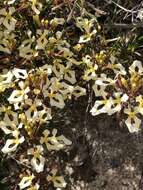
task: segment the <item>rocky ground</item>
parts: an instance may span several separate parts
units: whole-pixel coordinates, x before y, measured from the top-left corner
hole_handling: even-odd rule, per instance
[[[72,137],[73,144],[68,157],[68,166],[72,167],[73,171],[71,177],[74,181],[73,186],[68,189],[81,190],[139,190],[143,189],[142,171],[143,169],[143,141],[142,134],[130,134],[125,126],[121,127],[119,125],[119,120],[114,117],[109,117],[105,115],[94,117],[90,116],[90,113],[86,114],[86,108],[83,100],[74,104],[66,113],[69,123],[67,121],[67,132],[72,131],[69,136],[73,136]]]

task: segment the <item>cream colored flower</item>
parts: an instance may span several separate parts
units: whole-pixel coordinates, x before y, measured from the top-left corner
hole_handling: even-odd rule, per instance
[[[13,114],[11,116],[14,118],[12,119],[11,120],[7,114],[6,113],[2,121],[0,121],[0,129],[1,129],[3,130],[5,134],[15,134],[16,131],[19,132],[19,128],[21,128],[21,124],[19,124],[18,119],[18,114],[13,112],[9,112]]]
[[[2,115],[6,116],[7,114],[7,118],[9,116],[15,117],[16,112],[13,111],[11,106],[9,106],[1,105],[0,108],[0,115],[4,114]]]
[[[19,184],[18,184],[20,188],[21,189],[19,190],[24,189],[32,185],[32,182],[35,176],[32,174],[33,175],[23,177]]]
[[[39,111],[38,114],[38,120],[39,124],[49,123],[47,122],[52,119],[51,113],[51,109],[49,108],[44,107],[44,109]]]
[[[17,79],[26,79],[28,76],[27,71],[24,69],[14,68],[12,71],[12,73],[15,77]]]
[[[63,96],[65,99],[68,97],[70,98],[74,91],[74,86],[68,84],[64,82],[59,83],[61,84],[61,86],[59,90],[59,91]]]
[[[23,81],[20,81],[18,84],[20,88],[20,90],[13,90],[13,92],[12,93],[8,99],[9,102],[12,103],[17,103],[22,101],[28,98],[27,94],[30,90],[29,87],[26,87]]]
[[[86,32],[87,34],[91,32],[91,29],[96,21],[95,19],[88,20],[87,18],[78,17],[76,20],[76,21],[77,28],[78,26],[81,30]]]
[[[95,64],[93,67],[92,65],[85,70],[84,74],[83,79],[87,81],[92,80],[96,80],[97,78],[96,69],[97,71],[98,66]]]
[[[96,72],[98,68],[98,65],[93,62],[91,56],[87,55],[86,56],[82,58],[83,65],[84,63],[86,66],[86,70],[85,68],[83,79],[87,81],[92,80],[90,79],[95,80],[97,79],[97,77]]]
[[[98,32],[95,30],[94,29],[91,33],[80,36],[80,38],[78,42],[80,44],[81,43],[85,43],[91,40],[92,36],[93,36]]]
[[[36,49],[40,49],[44,50],[48,42],[48,41],[46,37],[48,34],[49,33],[48,30],[44,30],[42,33],[42,30],[37,30],[37,34],[41,36],[37,39],[37,42]]]
[[[82,63],[82,61],[77,61],[75,58],[71,57],[72,58],[68,58],[68,61],[73,65],[81,65]]]
[[[126,72],[124,67],[119,63],[117,64],[115,64],[111,65],[111,67],[116,75],[122,74],[120,75],[126,75]]]
[[[54,106],[59,108],[62,109],[65,105],[63,98],[63,96],[61,94],[57,93],[51,91],[48,95],[49,99],[50,97],[50,102],[51,106]]]
[[[141,61],[135,60],[131,66],[129,67],[129,71],[131,75],[134,73],[138,73],[139,75],[143,75],[143,63],[142,65]]]
[[[55,74],[58,79],[63,79],[64,72],[65,68],[64,65],[63,65],[61,60],[57,59],[55,60],[54,60],[53,64],[54,62],[54,64],[52,68],[53,73]]]
[[[23,45],[19,47],[19,55],[24,58],[29,59],[34,56],[34,51],[31,47],[31,44],[26,45],[28,46],[23,46]]]
[[[42,155],[43,151],[43,147],[40,145],[38,145],[33,148],[31,148],[27,151],[28,155],[33,155],[33,158],[31,160],[31,164],[34,170],[36,170],[37,173],[39,173],[43,171],[44,169],[45,159]]]
[[[128,117],[125,122],[125,123],[127,126],[130,133],[134,133],[139,131],[140,129],[141,124],[141,120],[139,119],[137,115],[138,115],[139,111],[138,113],[138,108],[136,107],[135,106],[132,110],[129,106],[129,108],[126,108],[124,111],[125,114],[127,114],[127,118]]]
[[[40,185],[36,183],[36,184],[33,185],[26,190],[38,190],[40,186]]]
[[[53,129],[52,133],[52,137],[50,134],[50,131],[49,130],[45,130],[43,133],[44,137],[41,137],[40,142],[41,144],[45,144],[48,150],[58,150],[62,149],[65,145],[71,145],[72,142],[62,135],[58,136],[56,136],[57,134],[57,129]]]
[[[15,34],[11,33],[10,31],[6,29],[7,30],[1,31],[0,32],[0,51],[3,52],[10,54],[12,49],[12,47],[15,42],[15,36],[16,38]]]
[[[22,135],[20,138],[19,135],[20,135],[18,131],[14,131],[13,136],[14,138],[9,139],[7,140],[5,145],[4,146],[1,150],[1,151],[5,154],[13,152],[17,149],[18,145],[22,144],[25,140],[25,139]]]
[[[39,0],[30,0],[28,1],[32,2],[32,6],[31,7],[34,12],[38,15],[39,15],[41,10],[42,10],[42,3],[39,2]]]
[[[13,77],[13,73],[11,71],[7,71],[6,73],[0,75],[0,83],[3,84],[8,84],[12,82]]]
[[[29,39],[24,40],[18,49],[19,49],[19,54],[20,56],[25,58],[26,59],[30,59],[32,57],[37,55],[36,49],[35,51],[32,47],[32,46],[35,41],[35,36],[32,36],[32,33],[29,29],[27,32]]]
[[[38,105],[38,100],[35,100],[34,103],[31,99],[31,104],[25,104],[25,105],[29,106],[27,105],[31,106],[25,111],[24,116],[22,119],[23,126],[24,125],[26,126],[30,124],[31,128],[33,128],[36,123],[39,123],[39,125],[46,123],[48,123],[48,121],[52,119],[51,113],[51,109],[46,107],[42,105],[41,101],[39,99],[39,103]],[[30,103],[30,99],[29,98],[29,103]],[[26,103],[28,103],[27,101],[26,99]],[[32,124],[33,126],[33,127],[31,126]]]
[[[15,3],[16,0],[9,0],[8,3],[9,5]]]
[[[76,82],[75,71],[70,69],[71,68],[65,68],[64,71],[64,79],[71,83],[71,84],[75,84]]]
[[[114,86],[116,81],[116,79],[112,79],[108,77],[107,79],[107,75],[103,73],[104,74],[100,74],[102,75],[98,78],[97,79],[95,82],[97,85],[100,85],[103,86],[101,85],[106,86],[110,86],[108,85]]]
[[[38,107],[42,106],[42,103],[40,99],[35,99],[34,101],[30,99],[26,99],[25,101],[25,105],[29,106],[29,107],[25,112],[25,113],[27,120],[31,120],[33,117],[33,119],[37,117],[38,113]]]
[[[48,175],[47,180],[53,182],[54,186],[54,187],[58,188],[62,188],[66,187],[66,183],[63,177],[62,176],[58,176],[57,174],[57,170],[55,169],[54,168],[51,172],[51,175]]]
[[[79,42],[77,43],[84,43],[90,41],[92,36],[96,34],[97,32],[97,30],[96,29],[92,29],[94,25],[95,21],[95,19],[88,20],[87,18],[78,17],[76,20],[76,24],[78,28],[79,27],[84,33],[85,31],[85,34],[80,36]]]
[[[51,25],[54,26],[63,25],[65,22],[64,18],[55,18],[57,17],[53,18],[50,22]]]
[[[70,51],[69,47],[63,47],[63,45],[58,45],[58,49],[61,53],[61,56],[67,59],[70,59],[73,55],[72,51]]]
[[[95,101],[95,103],[91,110],[90,111],[93,116],[100,115],[98,114],[104,113],[108,113],[108,115],[112,115],[113,113],[112,109],[113,103],[113,99],[110,97],[109,99],[99,100]]]
[[[139,105],[137,106],[138,110],[138,112],[142,114],[143,116],[143,96],[141,95],[140,95],[136,97],[136,103],[137,101]]]
[[[13,7],[9,7],[8,9],[8,13],[5,8],[1,9],[0,12],[0,16],[1,14],[0,19],[0,24],[2,24],[6,27],[8,31],[12,31],[15,30],[15,26],[17,21],[16,19],[12,17],[12,15],[15,11],[15,8]]]
[[[95,82],[93,86],[92,87],[92,88],[96,97],[103,97],[105,99],[108,93],[106,91],[106,86],[101,85],[97,85]]]
[[[92,59],[90,55],[86,55],[86,56],[82,58],[82,62],[88,66],[91,67],[89,66],[93,65]]]
[[[78,98],[78,97],[86,95],[86,89],[79,86],[75,86],[72,94],[76,97]]]
[[[113,70],[116,75],[122,74],[120,75],[126,75],[126,71],[123,65],[119,63],[115,63],[117,62],[116,57],[115,57],[112,55],[111,54],[110,61],[111,63],[108,64],[107,67],[108,68]]]
[[[116,92],[118,93],[114,93],[114,97],[112,101],[113,101],[112,110],[113,115],[115,112],[120,112],[122,108],[122,104],[126,102],[127,102],[127,101],[129,98],[127,94],[123,94],[120,92]]]

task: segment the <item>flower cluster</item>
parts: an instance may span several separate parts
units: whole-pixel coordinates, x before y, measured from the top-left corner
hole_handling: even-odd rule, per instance
[[[76,77],[76,73],[74,69],[76,61],[69,42],[64,37],[63,31],[61,30],[65,22],[65,18],[57,18],[55,17],[48,20],[39,16],[43,7],[43,3],[37,0],[27,1],[27,5],[20,4],[16,1],[6,1],[7,8],[0,9],[0,23],[1,27],[0,34],[0,52],[3,57],[9,56],[11,60],[14,54],[14,61],[21,63],[17,68],[18,63],[17,63],[12,67],[6,68],[2,68],[0,72],[0,95],[3,100],[0,105],[0,129],[4,132],[2,152],[9,157],[14,157],[20,165],[25,167],[22,171],[18,185],[20,189],[40,189],[40,184],[39,173],[43,173],[43,175],[47,181],[47,186],[52,183],[55,188],[61,188],[66,186],[66,182],[56,167],[48,161],[50,159],[48,154],[53,154],[53,152],[66,148],[66,146],[71,145],[72,142],[66,138],[63,134],[59,134],[58,129],[51,129],[48,124],[53,117],[54,113],[58,109],[64,108],[66,102],[74,97],[79,97],[86,94],[86,89],[78,85],[79,84]],[[32,31],[26,22],[22,25],[27,28],[25,31],[21,30],[21,20],[18,19],[24,15],[19,15],[18,10],[22,10],[23,6],[33,11],[33,22],[36,26],[35,32]]]
[[[122,65],[118,63],[118,64],[115,63],[115,59],[111,59],[111,62],[105,67],[113,71],[112,78],[108,77],[104,72],[104,74],[102,73],[100,77],[96,77],[93,87],[92,87],[94,91],[96,97],[98,97],[101,99],[96,100],[94,105],[90,112],[94,116],[98,115],[102,113],[106,113],[109,115],[111,115],[117,112],[122,114],[125,120],[125,124],[127,125],[128,129],[131,133],[140,131],[139,130],[141,125],[141,118],[143,114],[143,103],[142,105],[143,99],[142,91],[143,87],[143,77],[142,79],[143,71],[143,66],[141,62],[137,60],[134,61],[127,71],[126,70]]]
[[[51,163],[50,159],[56,151],[62,150],[73,143],[62,134],[55,127],[51,128],[50,123],[56,111],[65,107],[66,103],[73,99],[86,95],[86,88],[90,86],[95,95],[95,103],[90,112],[94,116],[104,113],[111,115],[118,112],[125,123],[130,132],[138,132],[140,128],[143,111],[143,66],[141,62],[137,60],[133,61],[129,66],[119,63],[115,55],[110,52],[110,48],[106,48],[107,42],[99,33],[101,29],[95,17],[84,14],[82,16],[78,14],[72,18],[71,24],[67,21],[66,16],[61,16],[62,10],[58,13],[52,12],[53,8],[52,1],[44,0],[29,0],[25,1],[11,0],[5,0],[0,10],[0,60],[2,63],[0,66],[0,99],[2,100],[0,104],[0,128],[4,134],[2,140],[3,144],[1,150],[5,156],[14,158],[21,167],[21,172],[17,184],[20,189],[35,190],[42,188],[41,185],[44,179],[45,184],[43,186],[48,189],[51,184],[56,188],[60,189],[65,187],[66,183],[63,177],[64,172],[58,171],[59,167],[55,164]],[[98,43],[95,47],[95,42],[102,44],[103,49],[98,48]]]
[[[24,69],[15,68],[4,73],[1,74],[1,94],[3,95],[7,94],[7,100],[6,104],[2,104],[0,108],[1,125],[1,129],[5,134],[5,144],[1,150],[5,154],[11,155],[18,154],[15,152],[19,152],[23,150],[22,154],[25,155],[21,163],[25,160],[27,160],[25,165],[30,167],[31,164],[32,171],[36,171],[37,173],[44,172],[46,169],[45,162],[47,151],[57,151],[65,147],[65,145],[70,145],[71,141],[67,139],[64,135],[58,135],[58,130],[54,128],[52,132],[44,127],[52,118],[52,114],[51,107],[54,106],[58,108],[63,108],[65,104],[64,102],[66,98],[74,93],[74,88],[72,85],[72,91],[70,86],[63,82],[59,82],[56,77],[51,77],[51,68],[45,66],[36,69],[27,71]],[[31,180],[34,178],[28,178],[24,176],[21,181],[19,185],[21,189],[30,186],[29,179]],[[59,179],[57,184],[55,181],[52,183],[62,186],[64,180],[60,176],[61,183]],[[24,151],[24,147],[28,145],[29,149]],[[38,190],[38,185],[34,184]],[[50,180],[52,178],[46,178]]]

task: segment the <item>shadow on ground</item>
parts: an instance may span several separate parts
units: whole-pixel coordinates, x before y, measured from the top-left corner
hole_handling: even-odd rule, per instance
[[[142,134],[130,134],[125,126],[121,128],[119,125],[119,120],[114,117],[116,116],[110,117],[106,115],[102,115],[97,117],[93,117],[86,113],[86,105],[84,105],[84,100],[81,101],[72,105],[72,107],[65,114],[68,119],[70,124],[67,125],[67,134],[72,128],[72,133],[68,136],[72,136],[73,145],[70,151],[68,161],[68,165],[73,168],[73,172],[71,176],[71,181],[74,181],[73,186],[68,189],[87,190],[136,190],[143,189],[142,182],[143,156],[143,141]]]

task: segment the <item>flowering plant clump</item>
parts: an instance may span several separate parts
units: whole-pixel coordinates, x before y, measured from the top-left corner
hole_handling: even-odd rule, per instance
[[[134,60],[128,67],[119,62],[115,52],[111,53],[111,47],[107,48],[107,42],[101,35],[101,28],[96,18],[86,14],[81,15],[79,14],[73,16],[71,23],[72,31],[70,32],[68,20],[64,14],[54,11],[54,1],[42,0],[30,0],[26,1],[10,0],[6,0],[1,4],[0,13],[0,58],[1,62],[0,69],[0,128],[4,135],[2,139],[1,151],[6,158],[12,158],[21,166],[18,178],[17,184],[12,184],[13,189],[16,187],[29,190],[48,189],[50,185],[58,189],[65,188],[67,184],[64,178],[64,171],[60,171],[58,165],[51,163],[50,159],[55,152],[68,147],[73,142],[68,138],[59,132],[58,128],[51,128],[50,123],[53,118],[57,110],[64,108],[67,102],[85,95],[89,96],[87,87],[90,86],[95,95],[95,102],[90,112],[94,116],[104,113],[111,115],[119,112],[121,117],[124,120],[127,127],[130,132],[138,132],[140,128],[143,111],[143,64],[138,60]],[[104,46],[103,49],[93,47],[97,40],[98,45]],[[68,8],[66,2],[61,4]],[[75,2],[71,2],[71,7]]]
[[[142,95],[141,96],[143,86],[142,85],[142,79],[143,81],[142,75],[143,67],[141,62],[136,60],[135,60],[131,66],[129,68],[128,72],[128,77],[126,77],[126,70],[121,66],[123,65],[113,63],[109,63],[108,67],[114,72],[113,78],[108,78],[106,74],[101,74],[101,77],[97,77],[93,86],[93,90],[94,90],[96,96],[102,97],[102,99],[95,101],[95,103],[93,107],[90,111],[92,115],[97,115],[102,113],[106,113],[109,115],[111,115],[117,112],[124,113],[125,115],[125,124],[127,125],[128,129],[131,133],[134,132],[138,132],[140,128],[141,124],[142,110],[142,100],[143,102]],[[104,93],[102,94],[98,92],[100,91],[104,91]],[[117,71],[118,68],[118,73]]]

